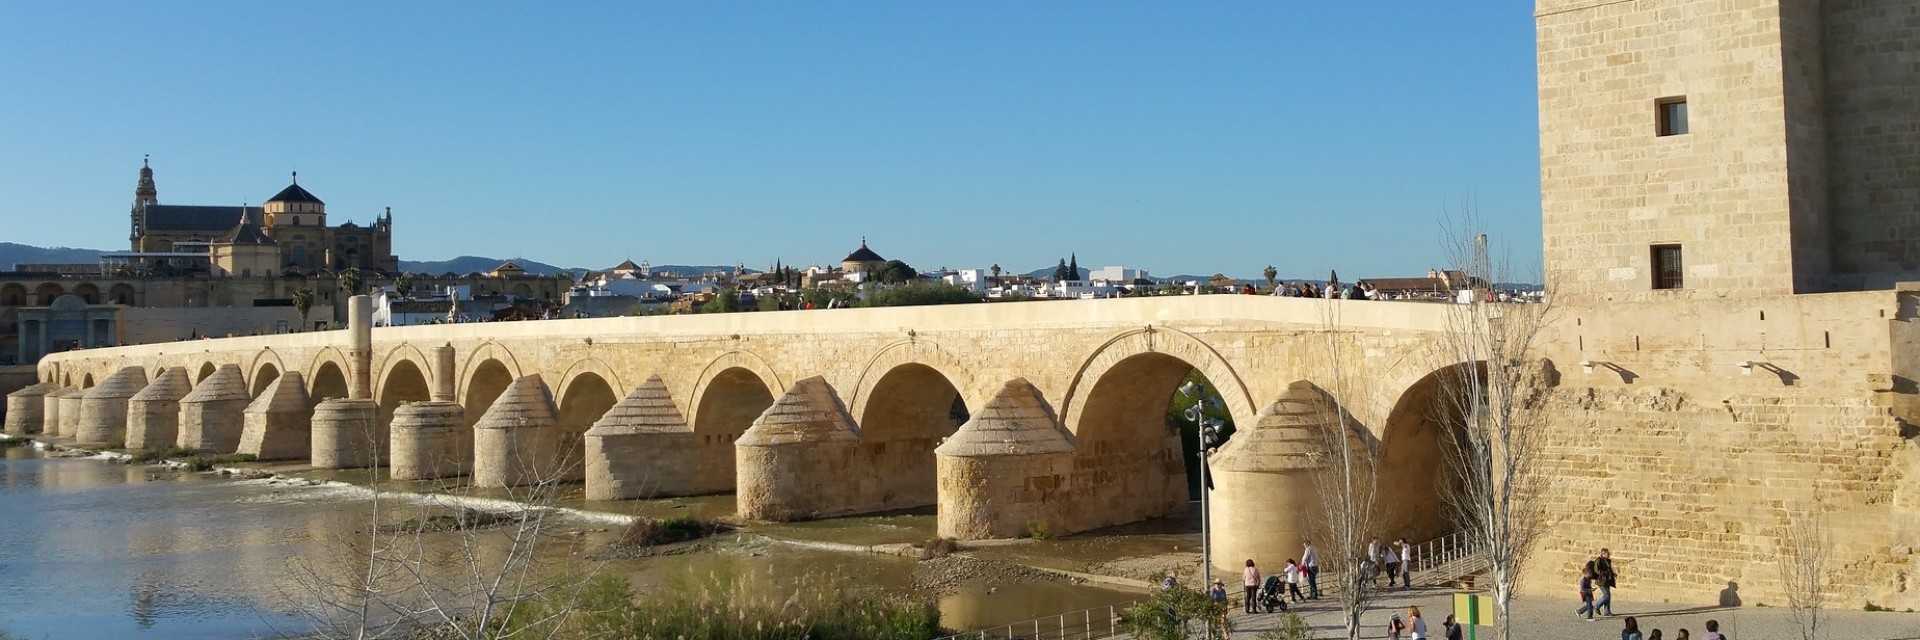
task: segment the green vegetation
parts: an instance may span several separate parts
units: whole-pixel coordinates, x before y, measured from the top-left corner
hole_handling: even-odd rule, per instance
[[[639,547],[669,544],[699,539],[725,530],[725,525],[713,520],[701,518],[689,513],[683,513],[672,518],[666,519],[638,518],[625,529],[618,544],[624,547]]]
[[[1876,604],[1870,601],[1867,601],[1864,607],[1864,611],[1871,612],[1892,612],[1894,609]]]
[[[984,300],[983,296],[966,287],[940,282],[930,282],[916,281],[876,290],[868,293],[861,306],[876,307],[935,305],[980,302]]]
[[[1280,614],[1277,627],[1257,635],[1255,640],[1312,640],[1316,637],[1312,626],[1296,613],[1290,611]]]
[[[1194,621],[1226,621],[1227,603],[1214,601],[1206,597],[1204,591],[1180,585],[1155,590],[1152,596],[1126,607],[1121,614],[1120,626],[1134,637],[1143,640],[1185,640],[1191,637],[1187,626]]]
[[[0,439],[0,449],[24,446],[28,446],[32,444],[33,440],[25,437],[9,437],[11,438]],[[4,640],[2,637],[0,640]]]
[[[873,280],[877,282],[889,284],[901,284],[919,279],[919,273],[909,265],[899,260],[890,260],[872,274]]]
[[[150,449],[136,452],[131,455],[131,461],[135,463],[156,463],[166,461],[179,461],[192,471],[211,471],[215,465],[251,462],[256,461],[256,456],[249,454],[211,454],[192,449],[171,447],[164,449]]]
[[[956,539],[948,537],[937,537],[912,545],[920,550],[919,559],[926,560],[950,555],[960,550],[960,545]]]
[[[362,291],[363,280],[360,271],[356,268],[351,267],[342,271],[338,274],[337,283],[347,296],[359,295]]]
[[[1026,524],[1026,537],[1038,540],[1048,540],[1052,538],[1050,526],[1046,521],[1040,520],[1029,520]]]
[[[383,526],[382,530],[388,533],[421,533],[455,531],[473,531],[487,529],[519,522],[519,515],[512,513],[493,512],[461,507],[455,513],[430,516],[425,518],[411,518],[398,523]]]
[[[563,603],[557,598],[510,610],[507,635],[565,639],[610,637],[658,640],[927,640],[941,636],[938,608],[932,603],[889,596],[877,589],[861,587],[842,577],[803,576],[801,584],[775,589],[723,574],[682,578],[641,600],[624,577],[601,574],[567,595]]]
[[[716,292],[713,298],[699,308],[699,313],[727,313],[740,311],[739,292],[735,287],[723,287]]]

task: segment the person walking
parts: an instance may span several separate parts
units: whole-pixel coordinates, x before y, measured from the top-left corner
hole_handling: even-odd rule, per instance
[[[1592,564],[1590,563],[1583,570],[1579,583],[1579,594],[1582,605],[1576,612],[1576,617],[1583,617],[1589,621],[1593,621],[1594,612],[1593,587],[1594,582]]]
[[[1400,569],[1401,585],[1403,589],[1411,589],[1411,573],[1413,562],[1412,551],[1410,545],[1405,538],[1400,538],[1398,542],[1400,565]]]
[[[1688,629],[1684,628],[1680,628],[1676,633],[1675,640],[1690,640],[1690,633]]]
[[[1249,614],[1256,613],[1257,595],[1261,579],[1261,575],[1254,560],[1250,558],[1245,561],[1245,566],[1243,570],[1244,601],[1244,612]]]
[[[1444,621],[1443,625],[1445,640],[1464,640],[1463,635],[1463,626],[1457,623],[1453,614],[1449,614]]]
[[[1616,584],[1617,575],[1611,559],[1609,549],[1603,547],[1594,562],[1595,574],[1598,596],[1596,608],[1601,615],[1614,616],[1611,606],[1611,593]]]
[[[1302,563],[1306,571],[1306,576],[1309,587],[1309,598],[1315,600],[1320,599],[1322,595],[1317,583],[1319,568],[1317,561],[1317,550],[1311,541],[1307,540],[1304,544]]]
[[[1715,620],[1710,619],[1705,622],[1705,626],[1706,632],[1703,636],[1703,640],[1727,640],[1726,636],[1722,635],[1719,631],[1719,623]]]
[[[1418,606],[1409,606],[1407,611],[1411,633],[1411,640],[1429,640],[1427,624],[1422,616]]]
[[[1395,549],[1396,545],[1387,545],[1380,548],[1381,564],[1388,580],[1388,587],[1395,587],[1400,571],[1400,558]]]
[[[1297,603],[1304,600],[1300,586],[1305,569],[1294,560],[1290,558],[1286,570],[1285,568],[1286,585],[1289,590],[1290,600]]]
[[[1387,629],[1387,636],[1388,640],[1403,640],[1403,635],[1407,626],[1398,612],[1392,614]]]
[[[1638,627],[1636,618],[1630,616],[1623,619],[1624,624],[1621,634],[1621,640],[1645,640]]]
[[[1662,631],[1658,628],[1654,628],[1647,633],[1646,640],[1664,640]]]
[[[1208,592],[1208,596],[1215,604],[1216,615],[1211,617],[1209,624],[1219,631],[1220,635],[1224,637],[1226,619],[1228,614],[1228,596],[1223,580],[1215,579]]]

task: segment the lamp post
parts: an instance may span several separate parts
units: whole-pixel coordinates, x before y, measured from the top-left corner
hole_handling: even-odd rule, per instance
[[[1184,412],[1184,416],[1196,424],[1198,445],[1196,454],[1200,472],[1200,492],[1202,512],[1202,538],[1203,586],[1210,589],[1212,584],[1210,550],[1210,511],[1208,499],[1210,475],[1207,459],[1208,451],[1218,444],[1219,427],[1223,426],[1220,420],[1205,416],[1205,409],[1210,399],[1202,396],[1203,388],[1192,382],[1187,382],[1178,389],[1183,395],[1195,397],[1194,404]]]

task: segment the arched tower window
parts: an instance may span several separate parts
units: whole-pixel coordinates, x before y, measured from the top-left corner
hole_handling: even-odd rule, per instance
[[[292,220],[292,226],[300,226],[300,216],[294,216]]]

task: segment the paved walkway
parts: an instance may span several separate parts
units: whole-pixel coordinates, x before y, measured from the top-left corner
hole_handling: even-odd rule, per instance
[[[1588,622],[1572,614],[1579,604],[1572,597],[1560,602],[1535,596],[1514,601],[1518,621],[1514,638],[1522,640],[1618,640],[1624,616],[1637,616],[1642,632],[1662,628],[1666,640],[1672,640],[1679,628],[1687,628],[1695,639],[1703,637],[1705,620],[1716,619],[1731,640],[1789,640],[1801,637],[1785,608],[1767,607],[1722,608],[1634,602],[1616,595],[1613,607],[1616,616]],[[1920,640],[1920,613],[1867,612],[1856,609],[1826,610],[1821,635],[1828,638],[1852,640]],[[1443,637],[1440,623],[1451,610],[1451,591],[1439,588],[1417,588],[1410,591],[1383,592],[1364,618],[1363,638],[1384,638],[1387,621],[1394,610],[1403,613],[1408,605],[1418,605],[1429,622],[1429,633],[1436,638]],[[1322,637],[1345,637],[1337,602],[1325,599],[1293,605]],[[1275,628],[1279,614],[1243,614],[1234,610],[1235,639],[1250,640],[1263,631]],[[1490,637],[1490,629],[1482,628],[1481,638]]]

